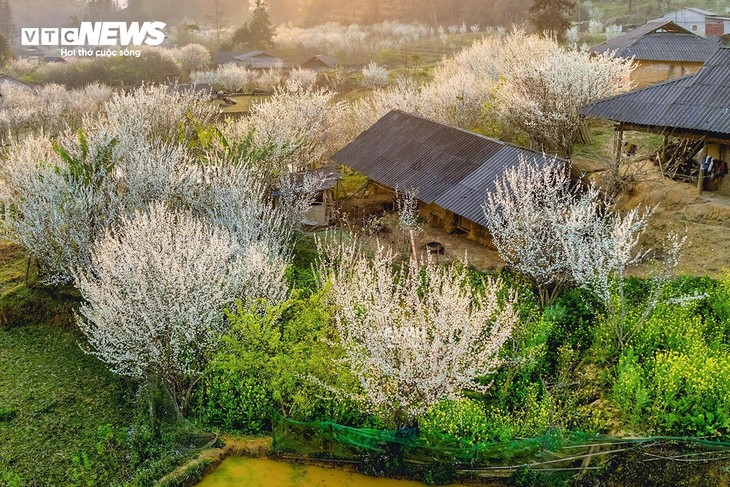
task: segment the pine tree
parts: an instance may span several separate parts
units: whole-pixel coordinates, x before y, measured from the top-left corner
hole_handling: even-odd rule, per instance
[[[15,37],[16,33],[11,8],[8,0],[0,0],[0,33],[4,35],[6,41],[11,40]]]
[[[0,69],[4,67],[8,62],[14,59],[14,55],[12,51],[11,47],[9,43],[1,31],[0,34]]]
[[[270,22],[268,11],[268,6],[266,0],[252,0],[252,9],[253,13],[252,18],[248,26],[249,30],[250,41],[255,47],[262,48],[267,48],[273,46],[273,29]]]
[[[539,32],[543,34],[551,34],[555,36],[559,42],[565,42],[565,32],[571,25],[571,17],[572,11],[576,8],[576,4],[574,0],[534,0],[529,11],[531,25]]]
[[[233,44],[242,48],[261,49],[265,49],[273,46],[273,38],[274,32],[269,19],[268,8],[266,0],[251,0],[252,14],[251,20],[244,25],[238,28],[234,33],[232,40]]]

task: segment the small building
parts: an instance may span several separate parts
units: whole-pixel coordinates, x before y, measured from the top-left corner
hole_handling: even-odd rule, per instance
[[[282,59],[264,51],[254,51],[241,54],[235,56],[235,61],[237,65],[251,69],[267,69],[288,68],[292,66],[286,64]]]
[[[638,65],[631,74],[635,87],[643,87],[655,83],[680,77],[697,72],[708,59],[716,52],[720,45],[716,39],[708,39],[695,34],[673,22],[661,21],[663,22],[651,22],[592,47],[589,51],[594,53],[615,52],[618,57],[633,58]]]
[[[670,165],[675,168],[686,166],[685,180],[697,182],[700,189],[719,189],[726,194],[730,194],[730,185],[722,185],[725,174],[720,174],[724,162],[725,172],[730,161],[730,48],[719,49],[696,74],[635,90],[587,105],[581,111],[582,115],[616,122],[617,155],[623,143],[623,131],[641,131],[664,135],[664,145],[657,158],[663,173],[668,175],[665,166]],[[675,156],[667,157],[670,137],[678,139],[691,149]],[[712,174],[700,175],[700,166],[709,156],[714,161]],[[705,175],[709,180],[701,181]]]
[[[211,60],[214,65],[219,66],[223,65],[228,64],[236,63],[236,57],[239,53],[236,51],[219,51],[211,54]]]
[[[675,11],[670,12],[659,18],[651,20],[652,22],[661,21],[671,21],[687,30],[700,36],[720,36],[730,33],[730,17],[719,15],[714,12],[702,9],[690,7],[685,7]]]
[[[36,88],[33,85],[26,83],[8,75],[0,75],[0,91],[7,87],[18,89],[32,90]]]
[[[329,56],[320,54],[314,56],[301,65],[302,68],[309,69],[320,72],[336,69],[339,64],[336,58]]]
[[[555,160],[534,151],[394,109],[333,156],[333,160],[367,176],[372,192],[393,195],[396,190],[416,189],[421,216],[431,224],[450,232],[465,233],[468,237],[487,245],[491,244],[483,211],[487,192],[494,189],[497,181],[507,169],[517,164],[521,158],[542,162]]]
[[[63,57],[59,56],[46,56],[43,58],[43,62],[47,64],[50,63],[66,63],[67,59]]]

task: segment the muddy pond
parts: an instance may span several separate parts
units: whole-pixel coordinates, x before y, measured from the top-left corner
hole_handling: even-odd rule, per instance
[[[242,457],[228,457],[214,471],[199,483],[197,487],[371,487],[422,487],[426,485],[419,482],[371,477],[338,469],[304,465],[273,460]],[[454,485],[450,487],[462,487]]]

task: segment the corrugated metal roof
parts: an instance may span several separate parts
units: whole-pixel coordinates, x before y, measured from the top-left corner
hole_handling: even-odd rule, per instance
[[[388,113],[351,143],[334,155],[333,159],[340,164],[350,167],[382,185],[403,190],[413,188],[418,189],[418,199],[425,203],[433,203],[456,214],[482,225],[486,224],[482,209],[487,192],[495,189],[495,183],[502,175],[506,169],[517,164],[521,156],[531,160],[546,161],[543,154],[397,110]]]
[[[332,69],[336,68],[339,63],[338,63],[337,59],[331,56],[319,54],[312,57],[304,63],[302,65],[303,68],[323,68],[321,67]]]
[[[705,62],[719,49],[720,45],[716,40],[704,38],[693,33],[672,22],[650,22],[626,33],[592,47],[590,51],[596,53],[615,51],[616,55],[620,57],[651,61],[698,62]]]
[[[697,74],[636,90],[588,105],[581,110],[581,114],[632,124],[672,129],[682,129],[709,135],[727,137],[730,133],[730,49],[724,48],[719,50],[700,70]]]

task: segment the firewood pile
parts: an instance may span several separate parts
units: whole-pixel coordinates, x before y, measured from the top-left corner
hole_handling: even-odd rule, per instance
[[[692,158],[699,152],[702,147],[702,141],[698,140],[682,140],[669,144],[655,153],[654,158],[655,165],[658,165],[663,175],[674,180],[686,181],[688,182],[697,181],[699,170],[699,164]]]

